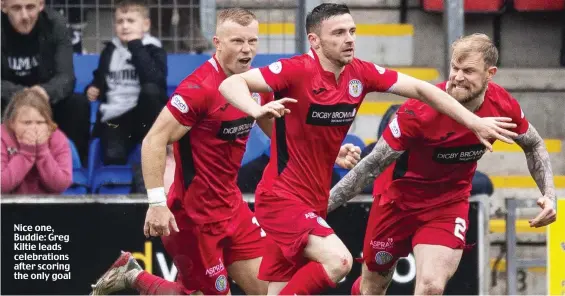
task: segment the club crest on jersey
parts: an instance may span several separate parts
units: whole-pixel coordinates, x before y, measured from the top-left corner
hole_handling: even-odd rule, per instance
[[[322,217],[318,216],[317,219],[318,224],[326,228],[332,228],[329,225]]]
[[[397,118],[395,118],[389,123],[389,127],[393,136],[396,138],[399,138],[401,135],[401,131],[398,122]]]
[[[220,292],[224,292],[227,288],[227,277],[226,279],[225,275],[221,275],[216,279],[215,284],[215,288]]]
[[[376,64],[374,64],[376,69],[378,73],[382,75],[383,74],[385,73],[385,68],[382,67]]]
[[[359,97],[361,94],[363,90],[363,87],[361,81],[357,79],[351,79],[349,83],[349,94],[353,97]]]
[[[254,100],[259,104],[261,104],[261,97],[259,93],[252,93],[251,95]]]
[[[181,113],[187,113],[189,110],[188,106],[184,100],[181,95],[175,94],[171,99],[171,105],[178,109]]]
[[[282,70],[282,63],[280,61],[276,61],[276,62],[270,64],[268,67],[274,74],[279,74]]]
[[[379,265],[384,265],[390,262],[393,258],[392,254],[388,252],[384,251],[380,251],[376,253],[375,258],[375,262]]]

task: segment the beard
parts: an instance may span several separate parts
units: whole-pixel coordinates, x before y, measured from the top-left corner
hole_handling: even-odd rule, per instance
[[[473,101],[482,95],[485,91],[488,85],[488,81],[486,78],[482,83],[480,88],[474,91],[468,90],[466,95],[462,96],[456,96],[454,90],[455,86],[451,85],[450,90],[447,92],[453,97],[460,103],[464,105]]]
[[[335,52],[331,49],[332,47],[330,43],[323,40],[321,40],[322,50],[323,53],[325,57],[326,57],[333,63],[339,67],[343,67],[348,64],[352,62],[353,58],[348,58],[341,56],[341,52]]]

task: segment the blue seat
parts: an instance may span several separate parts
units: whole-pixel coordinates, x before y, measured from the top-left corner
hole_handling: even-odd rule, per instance
[[[197,68],[205,62],[212,56],[204,54],[169,54],[167,58],[168,69],[167,82],[167,92],[169,96],[173,93],[177,86],[182,80],[193,72]]]
[[[89,181],[86,168],[83,167],[76,147],[72,140],[69,139],[69,145],[71,150],[72,158],[73,173],[72,182],[71,186],[62,194],[66,195],[74,195],[87,194],[89,189]]]
[[[194,71],[198,67],[208,60],[212,56],[205,54],[168,54],[167,59],[168,70],[167,77],[167,91],[168,95],[172,94],[176,87],[183,79]],[[93,71],[97,69],[99,60],[99,54],[75,54],[73,60],[75,72],[76,82],[74,91],[78,93],[84,93],[86,87],[93,79]],[[251,67],[259,67],[266,66],[282,58],[288,58],[297,54],[260,54],[255,57]]]
[[[84,93],[88,84],[90,84],[93,78],[93,71],[97,69],[98,66],[99,56],[98,54],[86,55],[76,54],[73,57],[74,70],[76,79],[76,82],[74,92],[79,93]]]
[[[102,162],[100,140],[99,138],[94,138],[90,144],[89,155],[89,164],[88,171],[91,184],[92,193],[107,194],[128,194],[131,192],[132,178],[133,178],[132,169],[132,164],[140,163],[141,159],[141,145],[139,145],[130,153],[127,164],[123,165],[109,165],[105,166]]]
[[[360,147],[361,151],[366,147],[366,145],[361,138],[353,134],[347,134],[342,144],[343,145],[350,143],[356,146]],[[345,169],[340,167],[336,165],[334,165],[334,170],[342,179],[349,171],[349,169]]]
[[[252,63],[252,67],[254,67],[254,68],[267,66],[276,61],[280,59],[289,58],[297,55],[295,54],[257,54]]]
[[[247,143],[246,150],[241,163],[242,166],[266,153],[264,152],[269,149],[270,144],[270,140],[263,132],[258,125],[255,124],[250,133],[249,139]]]

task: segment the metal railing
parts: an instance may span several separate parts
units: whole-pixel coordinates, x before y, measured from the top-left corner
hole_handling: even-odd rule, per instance
[[[256,13],[260,23],[293,23],[298,1],[265,0],[251,5],[254,1],[232,0],[147,0],[152,25],[151,34],[161,40],[165,48],[169,53],[192,52],[208,52],[213,49],[211,41],[215,31],[216,14],[218,10],[230,7],[245,7]],[[95,53],[100,53],[104,46],[104,42],[109,41],[114,36],[113,21],[113,11],[118,0],[45,0],[47,6],[63,14],[68,20],[72,31],[74,44],[82,42],[81,46],[84,52]],[[263,48],[279,43],[269,41],[283,41],[289,39],[295,39],[293,35],[276,35],[268,34],[262,37]],[[281,9],[291,13],[280,13]]]
[[[524,268],[546,266],[547,262],[546,258],[539,258],[521,259],[517,258],[517,244],[516,227],[517,215],[516,213],[519,208],[531,208],[536,206],[535,201],[530,199],[526,200],[521,200],[513,198],[505,198],[506,213],[506,260],[507,282],[507,295],[517,295],[518,279],[518,270]]]

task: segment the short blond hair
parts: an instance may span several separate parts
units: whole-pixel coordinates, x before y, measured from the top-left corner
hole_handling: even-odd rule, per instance
[[[147,5],[146,1],[142,0],[123,0],[116,3],[116,11],[119,11],[123,13],[126,13],[131,10],[131,11],[135,11],[139,12],[142,16],[144,18],[150,18],[148,5]]]
[[[453,43],[451,47],[452,51],[452,59],[460,62],[468,57],[471,53],[481,53],[486,67],[496,66],[498,62],[499,55],[498,50],[492,41],[486,34],[476,33],[471,35],[465,36],[457,40]]]
[[[248,10],[243,8],[228,8],[220,11],[217,17],[217,25],[221,25],[223,23],[227,21],[232,21],[242,26],[247,26],[253,22],[256,18],[255,14]]]

